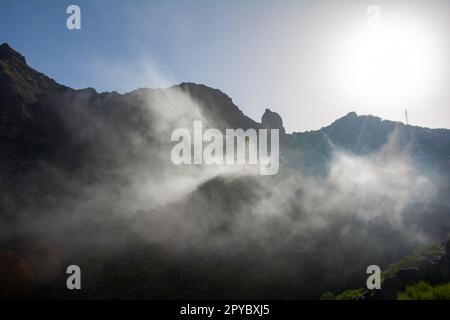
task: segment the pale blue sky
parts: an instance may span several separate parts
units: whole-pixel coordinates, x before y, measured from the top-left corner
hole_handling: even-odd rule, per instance
[[[295,1],[233,0],[226,1],[188,0],[145,1],[91,0],[74,1],[56,0],[0,0],[0,42],[6,42],[25,55],[30,65],[61,83],[76,88],[93,87],[100,91],[129,91],[139,87],[160,87],[182,82],[198,82],[217,88],[228,94],[241,109],[255,120],[259,120],[265,108],[269,107],[281,114],[289,131],[301,131],[320,128],[352,110],[365,115],[369,113],[393,120],[403,120],[403,110],[407,107],[410,111],[412,124],[432,127],[450,127],[449,96],[449,0],[408,1],[322,0]],[[360,85],[346,83],[345,73],[351,69],[342,69],[339,49],[357,30],[363,30],[367,18],[366,9],[373,2],[381,7],[386,21],[397,22],[409,28],[412,41],[428,50],[423,57],[432,62],[424,64],[416,73],[406,70],[429,86],[413,81],[401,96],[385,92],[387,86],[381,86],[376,98],[362,92]],[[71,4],[80,5],[82,13],[82,30],[70,31],[66,28],[66,7]]]

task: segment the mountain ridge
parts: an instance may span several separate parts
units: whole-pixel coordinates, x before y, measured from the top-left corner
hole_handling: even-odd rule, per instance
[[[148,298],[318,298],[321,293],[331,289],[335,292],[362,283],[367,265],[376,261],[382,267],[411,251],[422,236],[426,239],[440,239],[450,228],[448,220],[450,181],[450,131],[411,127],[370,116],[359,116],[353,112],[318,130],[280,135],[280,172],[274,176],[255,176],[239,171],[229,175],[207,168],[174,166],[170,160],[170,134],[175,127],[190,127],[198,115],[217,128],[275,128],[283,130],[283,118],[267,108],[259,122],[247,117],[226,93],[199,84],[185,83],[164,89],[138,89],[124,95],[116,92],[99,93],[93,88],[75,90],[59,84],[25,64],[26,59],[4,45],[0,63],[0,189],[5,191],[0,194],[0,249],[17,254],[20,258],[0,253],[0,262],[6,261],[5,275],[21,276],[16,262],[28,261],[37,269],[37,297],[72,298],[65,286],[67,274],[55,272],[56,283],[45,271],[54,270],[53,259],[32,259],[46,254],[68,265],[76,261],[92,274],[85,282],[81,298]],[[391,158],[379,160],[378,152],[390,141]],[[43,247],[35,239],[47,239]],[[406,153],[411,156],[406,162],[401,156]],[[407,220],[398,227],[398,217]],[[25,249],[16,245],[25,239]],[[330,166],[338,171],[329,175]],[[413,237],[402,228],[415,233]]]
[[[168,95],[175,91],[188,95],[199,107],[204,116],[213,121],[219,129],[232,128],[277,128],[281,130],[281,143],[291,156],[294,162],[309,169],[321,163],[325,165],[329,161],[333,145],[358,154],[367,154],[375,151],[385,144],[394,130],[398,132],[400,145],[410,145],[416,157],[437,154],[440,162],[445,163],[450,156],[450,130],[415,127],[369,115],[361,115],[351,112],[320,129],[304,132],[285,133],[281,116],[267,107],[259,123],[245,115],[229,96],[221,91],[201,84],[186,82],[163,89],[142,88],[123,94],[112,92],[98,93],[93,87],[77,90],[62,85],[27,65],[25,57],[6,44],[1,44],[0,49],[0,124],[0,142],[5,160],[23,157],[33,159],[34,154],[42,154],[49,158],[59,157],[65,161],[63,149],[67,146],[76,144],[75,149],[87,146],[88,139],[81,143],[73,130],[95,131],[98,124],[106,121],[111,126],[124,127],[134,130],[154,125],[143,107],[147,102],[146,96]],[[67,125],[72,119],[79,119],[76,124]],[[309,150],[306,154],[299,155],[299,150]],[[440,141],[437,149],[431,141]],[[146,124],[142,123],[144,118],[150,121]],[[96,137],[93,133],[90,140],[94,141]],[[109,109],[110,115],[104,114]],[[98,131],[97,135],[104,134]]]
[[[123,96],[131,95],[141,91],[148,91],[165,90],[173,88],[179,88],[195,96],[206,92],[212,97],[222,99],[229,106],[231,110],[226,110],[237,113],[246,118],[244,123],[256,126],[257,122],[249,117],[238,107],[234,103],[231,97],[219,89],[213,88],[203,84],[191,82],[183,82],[164,88],[139,88],[122,94],[115,91],[98,92],[95,88],[89,87],[78,89],[74,89],[61,84],[42,73],[34,69],[28,65],[24,56],[15,50],[7,43],[0,44],[0,59],[11,64],[19,70],[27,69],[27,73],[31,73],[37,79],[33,79],[29,77],[19,77],[23,80],[28,80],[34,83],[38,84],[37,88],[44,89],[54,89],[59,87],[59,89],[70,90],[81,93],[89,91],[96,94],[103,95],[113,94]],[[292,134],[304,133],[314,131],[318,131],[329,128],[346,119],[355,118],[367,117],[376,119],[382,122],[394,123],[400,126],[406,126],[401,122],[381,118],[374,115],[358,115],[356,112],[352,111],[337,119],[332,123],[321,128],[305,131],[293,131]],[[445,130],[450,131],[450,128],[431,128],[415,126],[410,126],[416,128],[420,128],[432,130]],[[0,70],[0,72],[6,73],[5,70]],[[44,85],[40,85],[43,81]],[[249,128],[245,126],[243,128]]]

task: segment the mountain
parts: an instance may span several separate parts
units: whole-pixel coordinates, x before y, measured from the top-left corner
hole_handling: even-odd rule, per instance
[[[259,124],[243,114],[227,95],[218,90],[191,83],[184,83],[164,90],[140,89],[124,95],[115,92],[98,94],[93,88],[76,90],[63,86],[28,66],[24,57],[15,51],[7,44],[1,44],[0,49],[0,117],[1,121],[0,144],[2,159],[1,163],[7,172],[14,170],[22,171],[40,159],[60,164],[81,162],[81,155],[79,159],[73,159],[74,154],[83,154],[90,145],[105,143],[106,138],[101,141],[102,132],[98,132],[97,120],[110,127],[123,127],[123,131],[147,129],[148,123],[138,123],[144,119],[150,120],[145,105],[154,97],[168,95],[174,90],[187,95],[199,105],[203,114],[214,122],[218,128],[259,128]],[[80,137],[80,132],[85,133]]]
[[[141,108],[145,103],[144,95],[154,96],[162,90],[141,89],[122,95],[115,92],[98,94],[93,88],[76,90],[63,86],[28,66],[24,57],[6,44],[1,44],[0,49],[0,111],[1,127],[0,135],[3,164],[10,162],[11,166],[16,167],[39,158],[68,161],[61,150],[70,147],[80,151],[81,144],[93,143],[76,141],[79,137],[73,137],[73,131],[95,130],[95,126],[82,112],[94,117],[99,116],[119,126],[138,126],[136,118],[143,117]],[[294,149],[297,155],[306,149],[308,153],[295,160],[306,165],[317,164],[317,159],[329,155],[333,147],[341,148],[357,154],[367,154],[375,151],[385,145],[393,131],[397,131],[399,144],[409,147],[417,159],[436,161],[444,165],[449,162],[450,148],[450,131],[446,129],[431,129],[407,126],[401,123],[383,120],[373,116],[360,116],[352,112],[328,126],[316,131],[287,134],[283,141],[290,150]],[[266,109],[260,123],[249,118],[233,103],[232,99],[219,90],[192,83],[183,83],[164,90],[178,90],[190,96],[200,107],[203,115],[214,122],[220,129],[229,128],[279,128],[285,134],[282,118],[275,112]],[[67,118],[79,118],[86,117],[78,120],[84,123],[67,124]],[[105,116],[104,111],[110,114]]]
[[[353,112],[316,131],[286,133],[281,115],[266,107],[260,122],[247,117],[224,92],[200,84],[184,83],[164,89],[140,89],[124,94],[113,92],[98,93],[94,88],[76,90],[62,85],[28,66],[24,57],[5,43],[0,48],[0,189],[4,190],[0,195],[0,281],[11,284],[0,288],[0,296],[86,298],[319,298],[324,291],[338,292],[350,287],[357,287],[364,282],[366,266],[376,260],[383,268],[421,245],[441,240],[450,229],[450,169],[450,131],[446,129],[428,129],[380,119],[374,116],[359,116]],[[219,171],[199,166],[177,167],[170,162],[171,134],[175,128],[191,128],[193,120],[203,119],[205,126],[220,128],[255,128],[280,129],[280,172],[274,176],[253,176],[241,168]],[[78,296],[66,290],[64,266],[77,263],[87,270],[86,289]],[[17,287],[11,279],[24,284]]]

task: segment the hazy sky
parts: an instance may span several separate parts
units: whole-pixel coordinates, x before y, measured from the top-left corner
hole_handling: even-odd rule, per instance
[[[404,121],[404,109],[409,109],[411,124],[431,127],[450,127],[449,60],[450,0],[369,1],[361,0],[259,1],[255,0],[231,1],[184,0],[148,1],[114,1],[110,0],[68,1],[0,0],[0,42],[7,42],[27,57],[29,64],[63,84],[76,88],[93,87],[100,91],[129,91],[139,87],[160,87],[182,82],[202,83],[219,89],[228,94],[241,109],[255,120],[259,120],[265,108],[269,107],[282,115],[287,131],[302,131],[320,128],[351,111],[363,114],[372,114],[388,119]],[[66,7],[71,4],[79,4],[82,14],[82,30],[70,31],[66,28]],[[381,9],[380,31],[368,30],[367,21],[371,16],[365,11],[373,3]]]

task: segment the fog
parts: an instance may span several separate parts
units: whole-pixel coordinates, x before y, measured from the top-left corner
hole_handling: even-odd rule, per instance
[[[49,277],[36,277],[35,286],[47,285],[62,275],[64,264],[78,264],[90,274],[86,292],[94,297],[169,297],[166,287],[148,291],[157,279],[169,288],[178,288],[178,297],[256,297],[317,297],[325,290],[341,289],[350,284],[361,285],[368,264],[377,264],[384,267],[391,261],[411,252],[413,248],[432,243],[439,238],[439,222],[437,213],[430,213],[432,205],[449,206],[439,193],[442,181],[417,167],[407,148],[400,146],[395,131],[382,149],[367,155],[356,155],[335,146],[325,175],[315,175],[302,169],[292,168],[282,161],[276,176],[261,176],[246,166],[173,165],[169,157],[175,142],[170,141],[171,132],[176,128],[192,129],[193,120],[201,120],[210,127],[217,125],[202,114],[202,104],[177,87],[156,90],[142,89],[101,102],[90,96],[70,101],[61,118],[75,148],[67,150],[83,150],[75,155],[75,167],[43,160],[1,196],[2,211],[1,240],[6,248],[17,248],[16,243],[45,241],[61,264],[50,265],[54,260],[41,259],[34,270],[38,275],[52,270]],[[138,290],[133,280],[125,280],[120,290],[102,287],[102,272],[130,273],[137,269],[144,269],[144,287]],[[188,272],[185,286],[181,288],[173,278],[184,271]],[[127,259],[134,261],[132,265],[108,269],[111,263],[126,263]],[[130,103],[127,108],[117,107],[122,99]],[[157,268],[167,271],[161,279]],[[156,261],[148,265],[147,256]],[[22,248],[15,251],[20,257]]]

